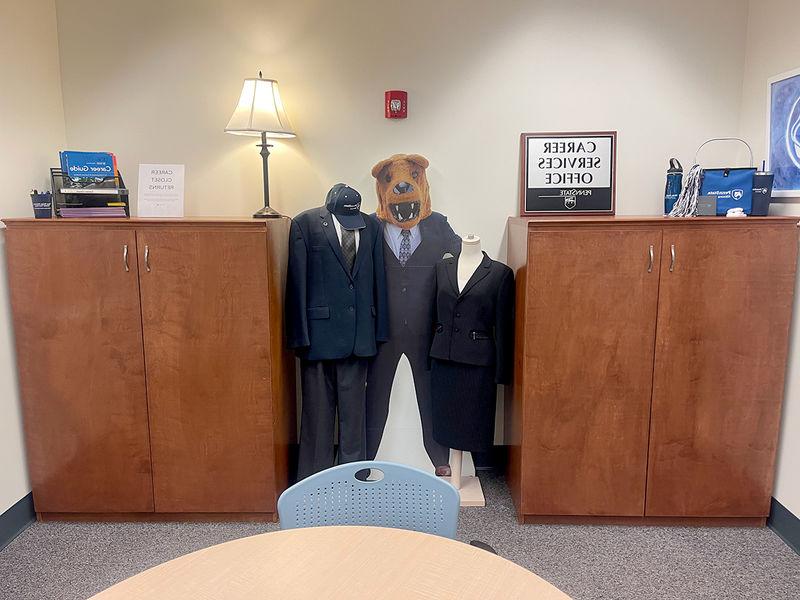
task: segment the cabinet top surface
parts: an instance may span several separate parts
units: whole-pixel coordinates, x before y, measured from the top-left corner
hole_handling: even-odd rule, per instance
[[[283,222],[287,217],[268,219],[256,219],[248,217],[200,217],[178,218],[140,218],[136,217],[124,218],[93,218],[89,219],[75,218],[63,218],[37,219],[30,217],[24,218],[5,218],[0,220],[4,224],[9,228],[37,226],[48,227],[59,227],[72,225],[112,227],[171,226],[224,226],[228,225],[242,227],[269,228],[271,224]]]
[[[800,217],[792,216],[776,216],[740,218],[712,217],[674,218],[660,216],[615,216],[599,215],[595,216],[509,217],[509,223],[513,225],[525,225],[529,228],[535,228],[553,226],[563,227],[568,226],[627,225],[687,226],[745,225],[749,226],[768,225],[800,225]]]

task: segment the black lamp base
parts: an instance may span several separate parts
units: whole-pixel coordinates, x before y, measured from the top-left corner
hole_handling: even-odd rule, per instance
[[[266,206],[253,214],[253,218],[279,218],[283,216],[274,209],[268,206]]]
[[[265,207],[254,213],[253,218],[279,218],[283,216],[269,206],[269,181],[268,166],[269,148],[270,146],[267,141],[266,132],[261,132],[261,143],[257,146],[261,148],[260,153],[262,157],[263,171],[264,201]]]

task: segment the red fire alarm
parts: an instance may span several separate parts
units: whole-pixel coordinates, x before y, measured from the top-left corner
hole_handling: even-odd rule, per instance
[[[407,92],[399,90],[390,90],[385,92],[385,117],[389,119],[401,119],[407,117]]]

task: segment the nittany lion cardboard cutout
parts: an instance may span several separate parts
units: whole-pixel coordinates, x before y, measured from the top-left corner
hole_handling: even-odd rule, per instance
[[[449,475],[449,450],[436,442],[432,436],[430,374],[428,361],[435,307],[435,264],[447,255],[459,256],[461,241],[449,225],[445,216],[432,210],[429,186],[425,172],[430,162],[419,154],[396,154],[376,164],[371,171],[376,183],[378,207],[373,217],[378,221],[383,242],[388,295],[390,330],[389,341],[380,345],[376,356],[370,364],[367,385],[367,458],[375,459],[388,417],[391,390],[400,357],[405,354],[411,367],[422,427],[422,436],[426,452],[438,475]]]

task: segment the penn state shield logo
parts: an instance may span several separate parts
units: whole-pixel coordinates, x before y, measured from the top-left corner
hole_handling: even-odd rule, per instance
[[[733,199],[738,201],[739,200],[743,197],[744,193],[742,189],[733,189],[731,193]]]
[[[567,209],[574,209],[576,205],[576,197],[574,196],[567,196],[564,200],[564,204]]]

